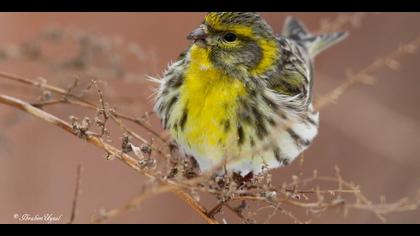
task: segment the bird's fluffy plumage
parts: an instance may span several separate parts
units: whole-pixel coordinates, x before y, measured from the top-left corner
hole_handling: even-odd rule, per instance
[[[194,40],[194,44],[170,66],[162,78],[156,98],[155,110],[162,122],[185,153],[194,157],[197,161],[201,170],[205,171],[220,167],[224,170],[230,170],[243,175],[260,173],[264,168],[268,169],[287,165],[309,146],[318,131],[318,114],[311,105],[311,94],[313,78],[312,65],[312,53],[316,53],[342,38],[343,34],[337,34],[319,37],[309,34],[303,26],[295,19],[288,19],[282,35],[276,35],[271,28],[258,14],[250,12],[224,12],[220,13],[209,13],[200,27],[190,38]]]

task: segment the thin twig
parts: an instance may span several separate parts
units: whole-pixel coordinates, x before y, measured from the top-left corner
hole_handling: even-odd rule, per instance
[[[127,203],[120,207],[116,208],[113,209],[100,214],[100,216],[94,219],[93,219],[92,223],[99,224],[99,223],[103,223],[109,219],[117,217],[126,212],[136,208],[139,205],[145,200],[157,194],[171,191],[175,188],[174,187],[173,185],[167,185],[163,186],[155,187],[129,200]]]
[[[80,163],[77,167],[76,181],[76,185],[75,189],[74,196],[72,203],[71,213],[70,218],[68,224],[73,224],[76,216],[76,214],[78,199],[80,194],[80,186],[82,169],[82,165]]]
[[[388,67],[396,71],[400,67],[398,61],[400,59],[405,55],[414,53],[420,46],[420,37],[417,37],[416,39],[408,43],[402,45],[390,53],[386,56],[373,61],[372,63],[360,71],[356,74],[349,73],[347,79],[340,85],[330,92],[318,99],[315,104],[315,109],[319,110],[330,104],[335,102],[340,97],[351,87],[356,84],[361,83],[374,83],[374,78],[371,74],[385,67]]]
[[[344,13],[340,13],[335,19],[331,20],[325,19],[321,19],[320,27],[317,31],[317,33],[321,34],[322,33],[335,32],[342,31],[345,25],[350,25],[355,28],[360,26],[362,21],[366,16],[369,13],[365,13],[357,12],[352,14]]]
[[[213,218],[222,210],[223,206],[225,203],[226,202],[222,201],[220,202],[214,207],[210,210],[209,210],[207,214],[208,214],[209,217]]]
[[[218,224],[218,222],[214,219],[208,216],[207,211],[203,206],[202,206],[188,194],[184,191],[183,191],[178,188],[174,190],[175,193],[178,197],[179,198],[185,202],[193,209],[198,213],[199,213],[202,218],[205,219],[208,224]]]
[[[142,137],[138,134],[127,127],[121,120],[116,117],[112,111],[110,113],[110,117],[122,130],[138,140],[143,143],[148,145],[153,151],[155,151],[161,156],[165,158],[166,158],[165,154],[159,149],[149,143],[146,139]]]

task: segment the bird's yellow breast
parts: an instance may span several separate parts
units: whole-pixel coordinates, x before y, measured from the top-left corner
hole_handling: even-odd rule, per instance
[[[240,80],[230,77],[213,66],[208,57],[207,49],[198,47],[193,45],[190,51],[190,63],[184,75],[185,79],[180,92],[180,107],[188,114],[185,126],[182,131],[176,131],[178,137],[180,136],[196,151],[200,153],[207,152],[209,148],[220,147],[236,134],[235,129],[237,120],[236,115],[238,97],[245,95],[246,91],[244,84]],[[230,127],[225,127],[227,121]]]

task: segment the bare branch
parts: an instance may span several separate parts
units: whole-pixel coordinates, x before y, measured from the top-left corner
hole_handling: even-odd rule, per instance
[[[27,103],[15,98],[8,96],[4,95],[0,95],[0,103],[13,107],[28,113],[36,117],[62,129],[67,132],[76,136],[78,135],[71,125],[64,121],[46,112],[34,107]],[[124,153],[120,150],[113,146],[104,142],[99,138],[93,135],[86,133],[85,141],[89,143],[94,145],[99,148],[104,150],[108,153],[116,157],[124,163],[133,169],[137,171],[150,178],[155,179],[155,176],[146,169],[144,169],[141,167],[136,159]],[[189,195],[182,190],[176,186],[170,191],[181,199],[191,207],[204,219],[208,222],[216,222],[208,217],[204,208]]]
[[[80,186],[82,169],[82,165],[80,163],[77,167],[76,181],[76,185],[75,189],[74,196],[72,203],[71,213],[70,218],[68,224],[73,224],[76,216],[76,214],[78,199],[80,194]]]
[[[68,99],[63,100],[63,103],[75,104],[92,110],[96,110],[97,106],[93,103],[77,96],[68,93],[68,90],[63,89],[55,86],[49,85],[44,79],[42,82],[38,82],[22,77],[15,75],[9,74],[11,73],[0,72],[0,78],[9,80],[44,89],[49,90],[53,92],[67,97]],[[167,142],[160,134],[155,131],[149,126],[143,122],[141,120],[119,112],[115,111],[114,114],[117,117],[134,123],[140,126],[155,136],[160,140],[165,143]],[[49,104],[40,104],[39,106],[51,105],[60,104],[57,102]]]

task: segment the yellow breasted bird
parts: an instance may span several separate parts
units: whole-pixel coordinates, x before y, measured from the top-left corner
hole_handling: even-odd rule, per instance
[[[318,132],[319,116],[311,104],[311,93],[313,81],[313,58],[320,52],[344,38],[344,32],[321,35],[311,35],[297,19],[289,17],[286,21],[282,35],[276,34],[261,16],[253,12],[211,12],[206,15],[203,23],[187,37],[194,42],[167,70],[159,81],[160,85],[156,98],[155,111],[161,119],[165,129],[169,130],[172,136],[185,154],[193,156],[202,171],[217,169],[232,171],[241,175],[258,174],[264,169],[269,169],[287,165],[308,147]]]

